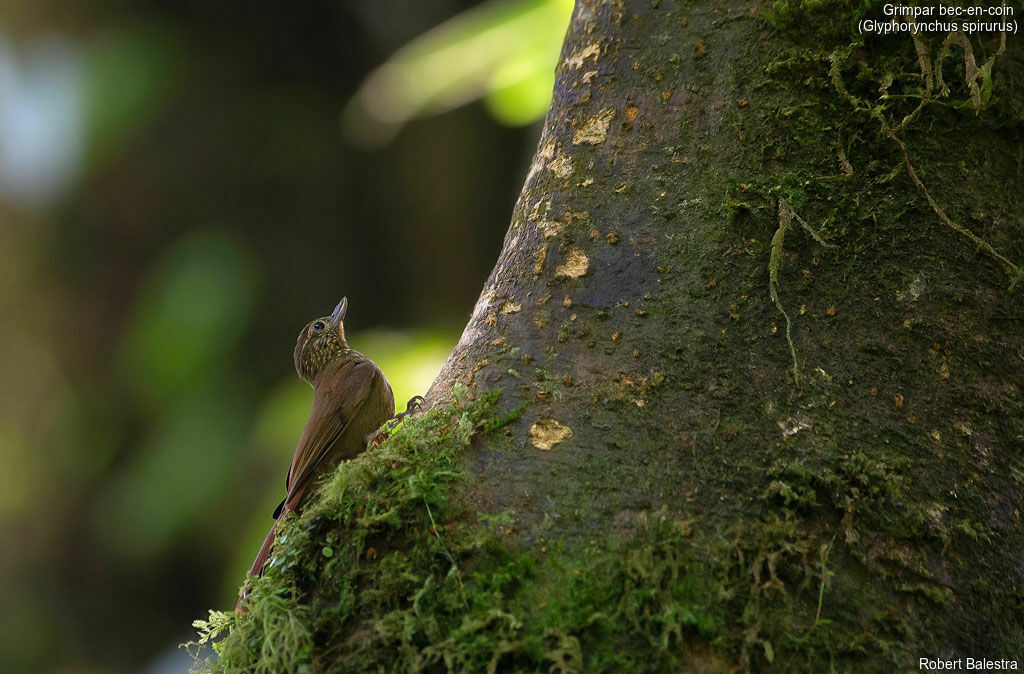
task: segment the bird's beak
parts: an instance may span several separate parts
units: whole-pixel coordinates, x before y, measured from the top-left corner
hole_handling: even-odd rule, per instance
[[[343,297],[334,310],[331,316],[331,322],[336,328],[344,318],[347,311],[348,302],[347,297]]]

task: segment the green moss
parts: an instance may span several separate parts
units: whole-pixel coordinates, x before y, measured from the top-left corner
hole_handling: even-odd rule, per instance
[[[657,662],[677,663],[682,641],[688,633],[711,635],[722,625],[714,594],[680,542],[686,528],[661,521],[624,550],[596,547],[579,553],[559,549],[516,552],[502,543],[506,526],[513,526],[512,513],[479,516],[479,524],[465,525],[466,511],[450,496],[467,476],[459,461],[474,432],[510,423],[516,415],[495,416],[496,395],[486,395],[475,401],[457,400],[451,407],[408,420],[381,448],[340,467],[299,518],[284,523],[265,575],[254,582],[245,614],[212,612],[207,620],[195,622],[200,638],[189,647],[212,642],[218,659],[196,665],[195,672],[405,671],[437,670],[484,671],[498,666],[527,671],[577,671],[582,667],[628,666],[630,671],[655,671]],[[632,644],[638,636],[648,647],[621,655],[613,644]]]
[[[475,523],[451,495],[466,476],[459,459],[476,431],[496,424],[494,394],[410,419],[384,446],[338,468],[300,518],[285,521],[265,577],[255,580],[245,614],[214,612],[197,624],[199,639],[189,646],[213,642],[218,660],[196,664],[199,672],[393,671],[675,671],[682,667],[722,672],[745,655],[755,623],[737,626],[727,619],[767,581],[761,572],[732,564],[730,549],[774,560],[774,553],[761,547],[779,532],[756,527],[727,542],[714,535],[694,535],[692,521],[666,512],[636,517],[634,535],[622,541],[613,534],[582,549],[565,549],[556,543],[524,550],[504,542],[515,523],[513,512],[477,516]],[[812,550],[810,539],[785,544],[787,550]],[[788,564],[788,558],[770,562],[772,573]],[[791,523],[787,529],[791,538],[798,529]]]
[[[693,519],[667,511],[635,516],[632,536],[622,539],[610,532],[581,548],[506,543],[516,520],[511,511],[473,516],[452,496],[468,477],[460,461],[474,434],[497,426],[496,397],[490,394],[410,419],[382,447],[340,467],[301,516],[285,523],[265,576],[255,581],[245,614],[211,612],[208,620],[196,622],[200,643],[213,643],[218,660],[196,664],[196,672],[441,671],[726,671],[736,666],[783,671],[822,671],[823,666],[854,662],[870,649],[898,649],[899,634],[889,642],[869,636],[863,616],[875,614],[882,590],[861,582],[870,572],[868,564],[835,540],[844,527],[878,528],[882,510],[868,505],[900,494],[899,476],[860,453],[849,454],[834,470],[793,461],[774,465],[764,499],[781,499],[783,507],[766,510],[760,519],[732,527],[725,535],[700,530]],[[942,603],[949,595],[908,558],[902,567],[889,565],[904,594]],[[844,567],[843,588],[834,588],[830,564]],[[879,628],[882,635],[910,628],[900,623]]]
[[[861,43],[863,39],[858,32],[857,27],[860,18],[881,16],[882,3],[875,0],[774,0],[766,13],[766,17],[775,27],[803,36],[837,42],[848,40]]]

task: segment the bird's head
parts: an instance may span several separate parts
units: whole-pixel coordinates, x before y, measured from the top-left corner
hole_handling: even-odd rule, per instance
[[[306,325],[299,333],[294,353],[294,362],[296,371],[299,377],[311,385],[315,377],[328,363],[349,350],[345,337],[343,320],[348,306],[347,298],[343,298],[338,304],[331,315],[315,319]]]

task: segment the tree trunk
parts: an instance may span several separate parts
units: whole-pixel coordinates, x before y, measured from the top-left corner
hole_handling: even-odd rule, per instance
[[[815,3],[711,3],[578,1],[559,64],[552,105],[500,256],[461,339],[427,398],[433,411],[403,428],[382,448],[342,468],[297,526],[281,558],[221,647],[221,668],[410,671],[898,671],[919,669],[919,659],[1014,658],[1024,667],[1024,404],[1021,391],[1024,350],[1018,261],[1024,259],[1024,59],[1019,38],[987,34],[965,41],[901,33],[855,42],[854,18],[886,18],[851,1],[820,9]],[[267,647],[292,651],[291,659],[267,661]]]

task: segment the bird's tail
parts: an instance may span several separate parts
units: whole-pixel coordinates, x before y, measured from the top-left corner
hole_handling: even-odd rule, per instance
[[[277,521],[275,520],[262,545],[254,561],[249,573],[249,577],[261,577],[275,539]],[[251,581],[247,578],[241,594],[235,608],[236,612],[245,612],[246,608],[243,605],[251,590]]]

